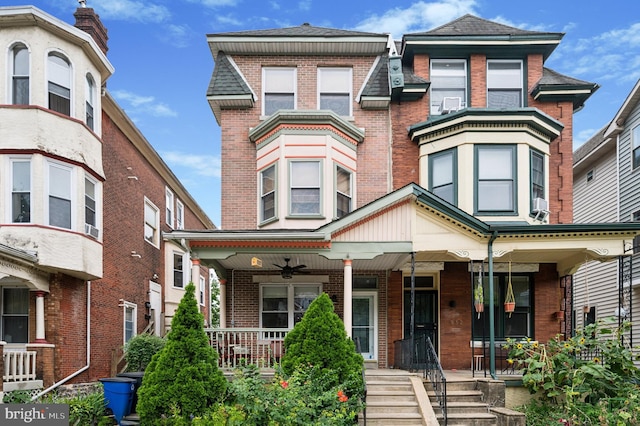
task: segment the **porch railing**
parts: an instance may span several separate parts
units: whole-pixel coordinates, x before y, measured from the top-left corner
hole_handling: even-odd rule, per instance
[[[427,361],[425,371],[425,376],[430,382],[433,388],[436,399],[441,409],[443,417],[443,424],[447,426],[447,393],[446,378],[438,357],[430,338],[426,337],[425,349]]]
[[[415,337],[394,341],[394,367],[406,370],[413,371],[422,370],[426,368],[427,359],[426,344],[427,337],[423,335]]]
[[[240,365],[253,364],[261,368],[273,368],[275,364],[279,362],[284,350],[284,338],[289,330],[278,328],[209,328],[205,329],[211,345],[218,353],[218,367],[232,369]]]
[[[28,351],[6,350],[3,353],[4,368],[3,377],[3,382],[15,382],[36,380],[36,351]]]

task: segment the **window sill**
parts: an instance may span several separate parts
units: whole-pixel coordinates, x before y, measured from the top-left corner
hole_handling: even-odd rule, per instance
[[[258,224],[258,227],[266,226],[267,225],[278,221],[280,219],[277,217],[272,217],[274,218],[270,218],[263,221]]]
[[[286,219],[291,220],[306,220],[310,219],[315,220],[324,220],[326,216],[320,215],[290,215],[286,216]]]

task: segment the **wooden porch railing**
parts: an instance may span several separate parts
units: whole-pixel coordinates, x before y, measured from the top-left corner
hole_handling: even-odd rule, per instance
[[[36,380],[36,351],[28,351],[6,350],[3,353],[4,368],[3,377],[3,382],[15,382]]]
[[[205,331],[213,348],[218,352],[218,364],[219,368],[231,369],[244,364],[253,364],[261,368],[273,368],[284,352],[284,338],[289,330],[285,329],[261,328],[207,328]]]

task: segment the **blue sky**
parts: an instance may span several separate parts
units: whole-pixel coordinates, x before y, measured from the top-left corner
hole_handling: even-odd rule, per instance
[[[232,31],[297,26],[305,22],[318,26],[374,32],[388,32],[398,39],[404,34],[428,30],[468,13],[523,29],[566,33],[562,42],[545,65],[565,75],[600,84],[600,88],[574,117],[574,149],[611,120],[640,76],[640,1],[615,0],[593,2],[581,0],[538,0],[534,2],[507,0],[454,0],[422,1],[396,0],[392,2],[359,0],[87,0],[87,6],[95,8],[109,32],[109,59],[117,71],[107,82],[108,89],[217,226],[220,224],[220,132],[206,100],[206,90],[214,65],[206,40],[206,34]],[[2,0],[3,5],[31,4],[62,20],[74,24],[73,14],[78,5],[77,0],[32,0],[25,3]]]

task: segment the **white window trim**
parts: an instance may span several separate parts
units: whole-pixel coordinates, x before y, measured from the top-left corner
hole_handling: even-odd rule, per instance
[[[199,303],[202,307],[206,305],[206,293],[205,288],[206,280],[204,276],[200,276],[199,279]]]
[[[494,63],[518,63],[520,66],[519,91],[520,89],[520,105],[514,108],[520,108],[524,106],[525,99],[524,98],[524,64],[522,60],[504,60],[488,59],[486,67],[487,78],[486,87],[487,85],[486,91],[487,107],[489,100],[489,93],[492,88],[489,84],[489,74],[490,76],[489,68],[490,64]],[[509,90],[514,90],[518,89],[517,87],[513,87]],[[507,89],[506,87],[502,89]]]
[[[297,89],[297,67],[262,67],[262,93],[261,91],[262,98],[262,105],[261,112],[263,116],[267,115],[265,112],[266,102],[265,98],[266,74],[268,70],[281,69],[279,70],[286,69],[291,70],[293,75],[293,109],[297,109],[298,90]]]
[[[34,199],[33,182],[33,160],[32,156],[13,156],[8,158],[8,164],[7,169],[8,175],[6,181],[10,183],[7,189],[6,202],[7,209],[5,214],[6,222],[13,224],[31,224],[34,220],[33,213],[34,215],[33,203]],[[30,221],[26,222],[13,222],[13,164],[19,162],[28,162],[30,171],[29,187],[30,205],[30,213],[29,211]]]
[[[184,229],[184,204],[178,199],[176,199],[175,223],[175,229],[179,229],[180,230]]]
[[[191,265],[191,261],[187,253],[179,251],[173,251],[171,258],[171,278],[172,287],[176,289],[184,290],[189,282],[190,280]],[[175,255],[182,257],[182,264],[183,268],[182,273],[182,281],[183,281],[181,286],[177,286],[174,279],[175,273]]]
[[[132,334],[131,339],[137,335],[137,304],[131,302],[125,301],[121,301],[121,305],[123,308],[123,344],[127,344],[126,333],[126,315],[127,309],[133,309],[133,314],[132,316],[133,322]]]
[[[350,206],[349,211],[344,215],[346,215],[354,211],[354,175],[355,175],[354,171],[340,164],[336,164],[334,171],[335,186],[334,188],[335,192],[334,207],[334,214],[337,219],[338,215],[337,213],[338,205],[338,195],[341,194],[350,199]],[[338,170],[341,169],[349,174],[349,181],[350,189],[349,187],[350,194],[348,195],[343,193],[339,191],[338,186]]]
[[[7,84],[8,86],[6,104],[13,104],[14,93],[14,89],[13,80],[15,76],[14,73],[14,49],[20,45],[24,46],[28,53],[29,59],[28,69],[28,73],[26,76],[28,80],[28,98],[27,103],[30,104],[31,100],[32,67],[31,54],[31,50],[29,46],[23,40],[17,40],[9,46],[7,66],[8,66],[7,71],[8,80]]]
[[[48,101],[49,91],[50,74],[49,65],[49,57],[52,53],[55,56],[59,56],[63,58],[68,62],[69,66],[70,79],[69,86],[69,90],[70,112],[69,117],[75,117],[75,106],[74,97],[75,79],[74,66],[72,61],[70,57],[60,50],[56,49],[51,49],[46,52],[46,69],[44,82],[45,88],[44,92],[46,97],[46,106],[49,110],[50,106]],[[84,118],[80,121],[84,122]]]
[[[173,228],[174,228],[175,210],[175,201],[174,203],[175,198],[173,193],[167,186],[165,189],[165,218],[166,224]]]
[[[61,229],[67,229],[74,230],[76,222],[76,209],[77,205],[76,194],[76,168],[67,164],[49,159],[46,159],[45,165],[46,163],[44,201],[43,205],[44,207],[45,223],[49,226]],[[70,173],[70,222],[70,228],[59,227],[50,223],[50,200],[51,192],[50,171],[52,167],[62,169],[67,169]]]
[[[101,217],[102,209],[102,188],[101,183],[92,176],[88,174],[85,174],[85,180],[92,182],[94,186],[95,218],[95,222],[94,227],[99,230],[102,229],[102,215]],[[85,226],[89,225],[86,221],[86,200],[84,200],[83,206],[84,220]],[[86,198],[86,185],[84,195]],[[101,239],[101,234],[99,231],[99,239]]]
[[[464,95],[461,100],[461,108],[465,108],[467,99],[469,95],[468,79],[469,75],[469,67],[466,59],[451,58],[453,59],[432,59],[429,64],[430,70],[430,76],[433,76],[433,63],[462,63],[464,67],[464,78],[465,82],[464,89]],[[433,99],[432,91],[435,87],[431,86],[429,88],[429,96],[430,100],[429,111],[429,115],[440,115],[443,113],[434,107],[432,99]],[[435,89],[438,90],[437,86]]]
[[[295,308],[294,304],[295,294],[295,287],[314,287],[318,289],[317,298],[323,293],[323,283],[291,283],[293,284],[285,283],[269,283],[267,284],[260,284],[259,299],[259,327],[264,328],[262,319],[263,309],[263,289],[267,287],[274,287],[278,288],[285,287],[287,288],[287,324],[289,325],[281,330],[291,330],[295,324],[294,322]]]
[[[320,109],[321,99],[321,90],[320,92],[323,71],[343,71],[348,72],[348,77],[349,83],[348,92],[349,100],[348,106],[349,110],[347,116],[349,117],[353,116],[353,72],[352,68],[348,67],[317,67],[317,108]],[[346,92],[339,92],[342,93],[348,93]]]
[[[95,131],[97,123],[96,106],[97,95],[96,82],[91,73],[87,73],[85,76],[86,87],[85,112],[85,117],[84,122],[91,130]],[[86,116],[88,115],[87,104],[91,106],[92,110],[92,124],[90,127],[87,121]]]
[[[306,217],[317,218],[322,217],[324,211],[323,208],[323,170],[324,164],[323,159],[298,159],[289,161],[288,168],[288,200],[289,198],[288,207],[290,217],[302,218]],[[313,188],[311,187],[303,187],[301,186],[293,187],[293,177],[292,168],[294,163],[299,163],[302,162],[318,163],[318,175],[319,203],[318,212],[310,213],[294,213],[292,208],[293,206],[292,189],[299,188]]]
[[[144,197],[143,223],[143,239],[150,244],[159,249],[160,220],[160,212],[157,206],[153,203],[146,197]],[[154,235],[152,241],[146,238],[146,227],[147,223],[146,218],[146,206],[150,207],[154,210],[155,214],[155,224],[156,226]]]
[[[258,213],[259,223],[262,224],[271,222],[277,220],[278,216],[278,163],[276,162],[265,167],[258,172],[259,193],[258,194]],[[274,215],[271,217],[264,217],[264,197],[265,195],[263,191],[263,173],[271,168],[273,168],[274,172],[274,187],[273,191],[274,201]]]

